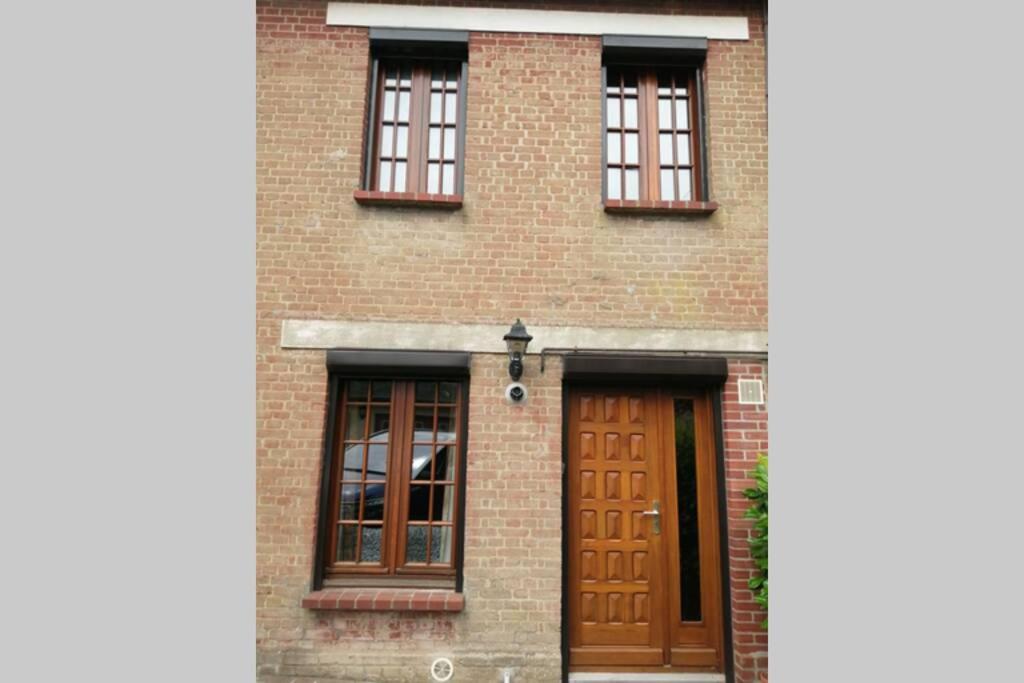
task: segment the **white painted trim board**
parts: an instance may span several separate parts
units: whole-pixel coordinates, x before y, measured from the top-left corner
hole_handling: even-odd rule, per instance
[[[589,35],[617,34],[643,36],[696,37],[723,40],[749,40],[748,17],[706,16],[629,13],[481,8],[477,7],[447,7],[388,4],[367,4],[356,2],[328,2],[326,25],[393,28],[463,30],[473,31]]]

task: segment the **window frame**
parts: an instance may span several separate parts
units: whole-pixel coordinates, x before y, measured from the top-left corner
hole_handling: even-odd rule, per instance
[[[450,201],[461,198],[464,192],[464,179],[468,75],[468,31],[382,29],[370,28],[370,58],[362,151],[363,157],[357,198],[368,193],[383,193],[394,197],[424,195]],[[450,193],[431,193],[426,188],[428,157],[430,81],[426,78],[426,90],[414,80],[410,93],[410,107],[406,190],[377,190],[376,184],[379,159],[382,100],[384,96],[382,65],[394,61],[409,63],[415,68],[440,62],[456,62],[460,64],[458,89],[456,95],[457,115],[455,137],[456,145],[454,179],[454,191]],[[414,163],[413,152],[417,142],[419,154],[415,157],[416,173],[412,172]],[[409,178],[418,179],[416,188],[409,185]],[[444,190],[442,174],[440,189]]]
[[[601,98],[601,195],[606,211],[645,209],[679,211],[687,213],[710,214],[719,206],[711,198],[709,143],[705,96],[706,80],[706,58],[708,42],[706,38],[614,35],[605,34],[602,39]],[[637,199],[608,199],[608,72],[610,68],[630,69],[649,72],[655,81],[644,89],[654,90],[647,96],[656,107],[645,120],[640,104],[643,93],[638,79],[638,117],[641,177],[638,184],[641,190]],[[657,71],[666,69],[690,71],[690,128],[692,159],[692,198],[687,200],[676,199],[660,199],[660,165],[658,160]],[[652,186],[658,188],[656,193],[644,190]],[[654,158],[648,159],[647,150],[654,151]]]
[[[609,165],[608,137],[610,133],[608,110],[608,73],[610,69],[633,70],[637,77],[637,108],[638,160],[636,164],[627,163],[623,152],[620,156],[620,166],[624,168],[635,165],[639,170],[638,197],[626,199],[625,194],[610,201],[662,202],[667,201],[709,202],[707,163],[706,125],[704,120],[703,87],[704,70],[700,66],[649,61],[635,62],[616,60],[604,63],[601,71],[602,93],[602,201],[609,201]],[[663,165],[659,158],[659,135],[661,131],[657,118],[658,86],[658,71],[666,69],[687,74],[688,92],[688,113],[690,126],[687,132],[690,138],[692,191],[690,199],[679,199],[678,194],[672,199],[662,198],[660,190],[660,172]],[[614,130],[624,135],[626,128],[625,121],[620,119],[620,126]]]
[[[453,367],[390,367],[372,364],[373,356],[368,367],[328,367],[327,397],[311,590],[360,586],[387,588],[440,588],[462,593],[468,439],[469,395],[468,354],[452,354],[466,356],[464,369]],[[343,415],[343,393],[346,380],[392,380],[390,431],[401,430],[400,443],[389,438],[388,469],[384,499],[385,512],[381,527],[382,543],[395,550],[392,557],[382,551],[382,566],[339,565],[330,554],[335,545],[340,513],[338,497],[341,483],[340,472],[344,460]],[[457,462],[454,474],[453,492],[451,566],[407,565],[404,556],[405,538],[407,534],[410,479],[406,470],[411,463],[413,434],[408,433],[413,424],[416,381],[454,382],[459,385],[459,401],[455,405]],[[397,383],[407,383],[401,403],[396,395]],[[415,359],[442,353],[428,352],[404,354]],[[403,452],[395,452],[396,442]],[[442,364],[452,360],[441,358]]]

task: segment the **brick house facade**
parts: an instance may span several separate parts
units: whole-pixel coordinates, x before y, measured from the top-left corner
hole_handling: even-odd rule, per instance
[[[559,681],[583,671],[680,671],[749,683],[767,668],[767,636],[746,581],[752,573],[743,491],[758,452],[767,452],[767,404],[740,402],[739,380],[760,379],[767,395],[767,126],[764,8],[761,2],[412,2],[400,11],[382,4],[257,0],[257,646],[259,680],[424,681],[435,658],[449,658],[457,681]],[[693,394],[698,455],[713,464],[701,494],[699,569],[706,643],[689,646],[666,604],[675,593],[636,593],[643,558],[666,558],[645,581],[679,583],[686,570],[672,567],[688,526],[665,506],[663,546],[632,546],[624,583],[615,583],[621,552],[588,547],[579,494],[597,471],[604,502],[598,536],[612,535],[612,516],[637,514],[655,495],[684,504],[681,483],[653,469],[621,472],[640,507],[616,508],[611,482],[620,472],[580,464],[589,456],[572,445],[602,428],[599,461],[613,461],[611,418],[638,427],[621,438],[673,443],[647,457],[679,454],[678,424]],[[388,117],[389,58],[409,65],[440,45],[464,68],[452,73],[456,150],[450,187],[429,126],[443,141],[448,112],[434,117],[436,72],[425,71],[421,106],[413,69],[405,192],[391,165],[389,193],[380,193],[385,137],[403,126],[396,107]],[[623,53],[625,94],[633,63],[672,64],[675,48],[687,57],[666,71],[698,75],[669,96],[691,108],[693,121],[665,133],[652,104],[664,97],[660,70],[649,96],[647,150],[639,152],[641,184],[629,188],[628,109],[622,108],[620,152],[611,151],[611,73]],[[388,486],[380,526],[372,521],[374,429],[360,426],[367,454],[357,475],[355,565],[345,562],[346,476],[353,420],[384,411]],[[665,134],[676,144],[686,128],[693,141],[689,169],[678,150],[672,171],[693,184],[686,200],[681,179],[673,199],[629,196],[657,185],[658,164],[642,170]],[[433,484],[422,527],[414,535],[415,504],[396,492],[439,480],[446,386],[452,391],[452,485]],[[509,361],[502,336],[519,317],[534,337],[523,361],[524,402],[508,401]],[[413,444],[420,439],[419,409],[434,401],[433,476],[419,472]],[[401,572],[423,542],[439,571]],[[601,648],[623,647],[618,666],[584,651],[589,632]],[[581,590],[588,557],[600,557],[599,588]],[[366,398],[363,379],[387,381],[390,395]],[[580,20],[613,14],[634,19],[622,27]],[[430,400],[415,394],[427,380],[439,380]],[[415,366],[437,356],[443,374]],[[607,420],[586,417],[591,398]],[[440,193],[410,190],[436,180]],[[637,663],[656,650],[663,664]],[[587,616],[591,598],[602,604]]]

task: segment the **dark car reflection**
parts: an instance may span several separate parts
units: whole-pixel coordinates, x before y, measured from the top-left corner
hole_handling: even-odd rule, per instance
[[[346,448],[343,461],[344,473],[341,494],[341,519],[359,519],[360,496],[364,495],[362,520],[368,522],[383,521],[385,498],[385,480],[388,476],[387,445],[390,431],[384,430],[371,435],[369,445],[355,444]],[[410,476],[412,485],[409,497],[408,520],[426,522],[430,517],[431,461],[436,461],[434,468],[434,480],[454,480],[455,443],[431,443],[435,434],[430,430],[415,430]],[[426,562],[428,532],[432,535],[430,556],[433,561],[448,561],[450,550],[450,531],[446,528],[432,528],[409,525],[406,556],[409,562]],[[453,496],[452,485],[434,484],[433,521],[450,520]],[[363,561],[380,559],[380,530],[363,526]],[[363,448],[367,448],[365,495],[357,482],[362,480]],[[454,433],[439,431],[436,440],[454,442]]]

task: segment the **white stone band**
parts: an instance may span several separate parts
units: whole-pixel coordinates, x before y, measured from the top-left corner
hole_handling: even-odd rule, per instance
[[[620,34],[646,36],[698,37],[727,40],[749,40],[748,19],[742,16],[731,17],[599,12],[448,7],[412,5],[366,4],[355,2],[328,2],[326,25],[337,25],[386,28],[403,28],[586,35]]]

